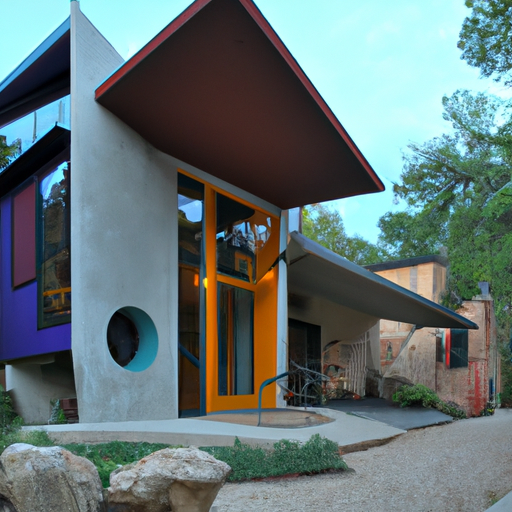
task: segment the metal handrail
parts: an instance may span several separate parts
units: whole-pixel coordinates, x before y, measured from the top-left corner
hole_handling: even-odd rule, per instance
[[[261,409],[262,393],[264,388],[268,385],[284,377],[289,375],[291,372],[287,371],[275,377],[266,380],[261,384],[259,389],[258,406],[258,421],[257,426],[260,426],[261,420]]]

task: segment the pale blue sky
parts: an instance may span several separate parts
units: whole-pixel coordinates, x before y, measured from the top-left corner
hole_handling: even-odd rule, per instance
[[[478,79],[479,72],[462,62],[456,45],[462,21],[469,11],[460,0],[255,0],[260,9],[386,185],[387,192],[343,200],[337,203],[342,213],[349,234],[358,233],[374,243],[378,234],[377,223],[379,217],[395,207],[392,203],[392,182],[398,180],[402,166],[402,152],[410,141],[423,142],[445,131],[448,127],[441,117],[441,97],[461,88],[507,94],[501,87],[490,80]],[[160,31],[190,4],[191,0],[81,0],[80,5],[82,11],[113,45],[124,58],[128,58]],[[0,81],[69,15],[69,0],[0,0]]]

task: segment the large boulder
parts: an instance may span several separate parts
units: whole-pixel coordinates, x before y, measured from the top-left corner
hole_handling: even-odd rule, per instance
[[[94,465],[85,458],[79,457],[60,447],[37,447],[21,443],[9,446],[0,456],[0,511],[31,512],[46,512],[50,511],[69,512],[105,512],[106,508],[100,478]]]
[[[108,492],[109,511],[114,512],[180,512],[208,512],[217,494],[231,470],[227,464],[196,448],[184,448],[172,449],[168,448],[156,452],[135,463],[119,469],[111,474]]]

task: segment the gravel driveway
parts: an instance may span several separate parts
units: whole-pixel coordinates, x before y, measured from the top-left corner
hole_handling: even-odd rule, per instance
[[[464,420],[444,425],[409,431],[386,445],[361,452],[347,454],[344,458],[352,471],[339,474],[330,474],[283,479],[273,481],[226,484],[221,490],[214,504],[219,512],[253,511],[266,512],[336,511],[351,512],[440,512],[444,511],[481,512],[491,506],[494,501],[512,490],[512,409],[499,409],[494,416]]]

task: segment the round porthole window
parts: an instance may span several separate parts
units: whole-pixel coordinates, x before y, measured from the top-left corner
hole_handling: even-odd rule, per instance
[[[132,307],[124,307],[115,312],[110,319],[107,329],[107,341],[110,354],[114,361],[120,366],[128,370],[135,371],[142,371],[149,367],[155,359],[158,347],[158,341],[156,329],[152,320],[145,312],[138,308]]]

